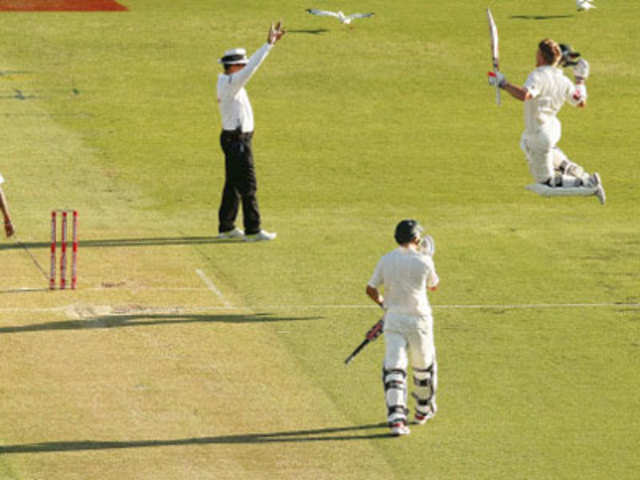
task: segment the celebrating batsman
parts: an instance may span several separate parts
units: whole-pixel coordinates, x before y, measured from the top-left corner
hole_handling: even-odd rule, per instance
[[[601,204],[605,203],[605,192],[598,173],[589,174],[579,165],[571,161],[557,146],[561,136],[561,125],[556,115],[566,101],[576,107],[585,107],[587,98],[587,91],[585,82],[589,74],[589,63],[582,58],[573,67],[575,85],[563,73],[559,66],[562,56],[561,48],[556,42],[550,39],[540,41],[536,54],[536,68],[528,77],[524,85],[520,86],[509,83],[502,72],[489,72],[489,84],[505,90],[513,97],[524,102],[525,114],[525,130],[522,135],[520,145],[526,156],[530,171],[537,184],[527,187],[544,196],[582,196],[595,195]]]
[[[423,424],[436,414],[437,369],[433,336],[433,322],[426,290],[435,290],[439,283],[432,256],[435,251],[435,246],[432,241],[421,241],[422,228],[416,220],[403,220],[396,227],[394,237],[399,246],[381,258],[366,288],[367,295],[376,303],[386,309],[384,320],[384,333],[386,349],[383,367],[383,379],[388,422],[392,435],[406,435],[410,433],[407,423],[407,376],[408,360],[410,356],[415,388],[413,395],[416,399],[415,424]],[[384,286],[384,298],[377,288]]]

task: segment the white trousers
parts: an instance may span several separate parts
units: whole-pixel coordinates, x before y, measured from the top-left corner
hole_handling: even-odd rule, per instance
[[[541,184],[548,184],[552,187],[558,187],[571,188],[584,187],[586,191],[576,191],[575,194],[593,194],[590,175],[585,172],[583,167],[571,161],[557,145],[561,137],[561,125],[556,117],[540,126],[537,132],[524,132],[521,138],[520,146],[527,158],[529,169],[535,181]]]
[[[435,362],[435,350],[433,334],[433,322],[431,316],[411,316],[395,315],[388,313],[385,322],[384,334],[386,349],[384,364],[385,369],[401,369],[406,371],[410,359],[412,367],[422,369],[427,368]]]
[[[537,132],[524,132],[522,135],[520,145],[527,159],[530,171],[535,181],[539,183],[545,183],[554,176],[555,170],[562,160],[567,158],[563,152],[556,146],[561,137],[561,125],[557,118],[554,118],[541,126]]]
[[[430,315],[422,316],[407,316],[388,313],[385,319],[384,335],[386,350],[383,368],[383,380],[385,388],[385,400],[387,408],[387,421],[391,424],[401,421],[406,423],[407,403],[407,371],[409,360],[413,369],[414,391],[413,395],[416,399],[416,414],[430,419],[437,410],[435,394],[437,387],[437,367],[433,333],[432,319]]]

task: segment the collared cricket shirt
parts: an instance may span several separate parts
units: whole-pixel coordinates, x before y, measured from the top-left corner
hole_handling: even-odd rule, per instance
[[[378,263],[368,284],[375,288],[384,285],[384,301],[385,307],[389,313],[420,316],[431,315],[431,308],[426,294],[427,287],[436,287],[439,281],[432,258],[409,248],[399,246],[394,250],[383,256]]]
[[[532,98],[524,102],[525,128],[526,133],[535,133],[548,124],[554,122],[557,114],[565,102],[569,101],[575,105],[581,101],[580,95],[576,96],[576,88],[569,78],[567,78],[559,68],[546,65],[537,68],[529,75],[523,87],[531,94]]]

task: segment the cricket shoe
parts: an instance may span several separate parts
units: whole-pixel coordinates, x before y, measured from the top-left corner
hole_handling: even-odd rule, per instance
[[[246,235],[244,237],[245,241],[249,242],[266,241],[274,240],[277,236],[276,232],[272,233],[262,230],[261,229],[258,233]]]
[[[429,420],[434,417],[434,413],[430,412],[426,414],[423,414],[416,412],[414,416],[414,420],[415,424],[419,425],[423,425]]]
[[[399,421],[401,422],[397,422],[390,424],[390,432],[392,436],[405,436],[410,434],[410,430],[408,426],[406,425],[404,421]]]
[[[593,184],[596,188],[594,194],[598,199],[603,206],[606,201],[606,196],[604,188],[602,185],[601,179],[598,173],[595,173],[591,176]]]
[[[240,238],[244,237],[244,232],[238,228],[234,228],[234,229],[224,232],[220,232],[217,237],[219,239],[231,239]]]

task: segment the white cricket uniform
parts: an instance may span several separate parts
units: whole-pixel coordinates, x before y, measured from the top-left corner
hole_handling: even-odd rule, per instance
[[[556,115],[567,100],[574,106],[586,100],[586,90],[577,88],[563,73],[560,68],[545,65],[536,68],[527,78],[524,87],[532,97],[524,102],[525,129],[522,135],[520,145],[527,158],[530,171],[536,182],[544,183],[554,176],[554,171],[563,160],[568,160],[564,154],[556,145],[561,137],[561,125]]]
[[[1,173],[0,176],[0,183],[1,185],[4,181],[4,179]]]
[[[414,389],[413,394],[416,398],[415,417],[430,418],[436,413],[437,365],[433,334],[433,324],[430,307],[426,293],[427,287],[436,287],[439,281],[432,258],[411,248],[401,246],[381,257],[368,284],[372,287],[384,286],[385,307],[387,308],[384,325],[384,334],[386,350],[383,368],[383,378],[388,424],[393,425],[403,421],[406,425],[407,399],[407,371],[409,354],[413,369]]]
[[[427,287],[436,287],[439,281],[432,258],[413,249],[400,246],[383,256],[378,263],[372,276],[368,283],[371,287],[377,288],[383,285],[386,311],[384,326],[386,348],[385,361],[385,368],[407,369],[408,353],[411,353],[411,363],[413,367],[426,368],[435,362],[435,351],[433,339],[433,325],[431,309],[427,296]]]
[[[217,85],[217,98],[221,115],[223,130],[233,131],[239,129],[244,133],[254,132],[254,121],[252,108],[246,91],[244,87],[266,57],[272,48],[272,44],[266,43],[252,55],[245,67],[241,70],[230,75],[222,73],[219,75]]]

